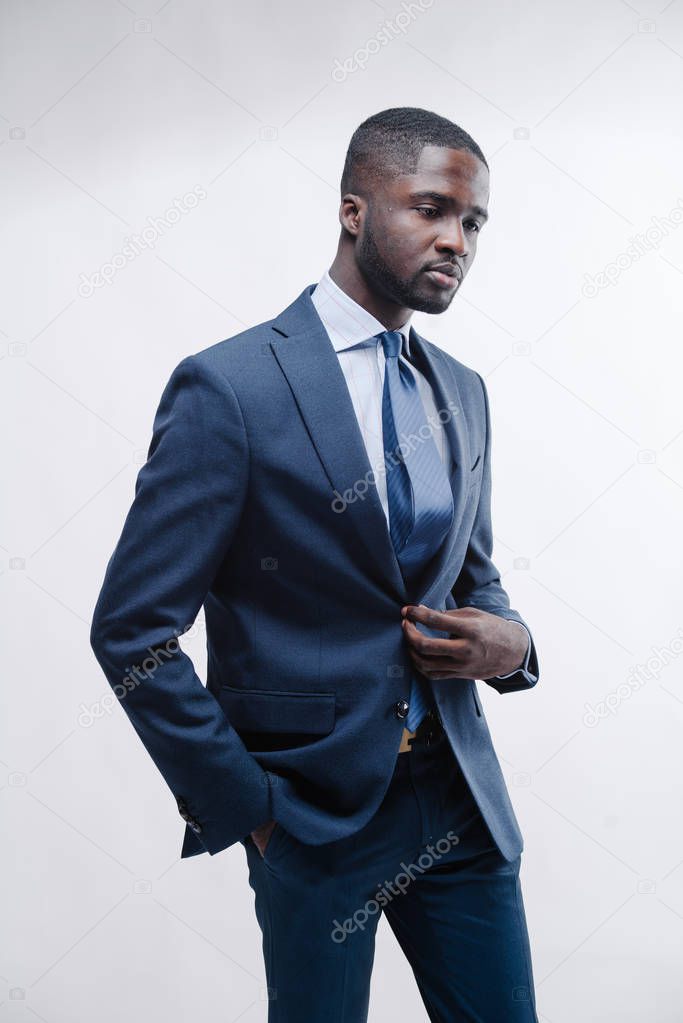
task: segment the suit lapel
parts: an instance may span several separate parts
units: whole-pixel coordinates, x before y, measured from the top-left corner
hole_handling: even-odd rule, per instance
[[[411,326],[410,337],[411,362],[425,376],[433,391],[437,412],[442,420],[453,463],[449,476],[453,497],[454,513],[450,529],[420,578],[419,583],[420,596],[415,600],[430,605],[431,595],[441,589],[443,578],[448,572],[458,535],[468,492],[470,457],[469,435],[456,378],[447,358],[435,345],[429,345]],[[454,579],[448,585],[453,586]]]
[[[390,585],[401,604],[409,600],[376,486],[372,482],[372,472],[363,438],[338,357],[310,297],[316,285],[309,285],[293,303],[271,322],[277,336],[269,343],[291,389],[305,425],[331,485],[330,500],[336,499],[335,508],[344,508],[338,513],[348,516],[382,578]],[[467,493],[466,489],[469,466],[469,446],[466,425],[456,381],[446,359],[435,346],[430,346],[411,328],[410,342],[415,364],[428,380],[434,391],[437,409],[450,412],[444,426],[455,466],[450,476],[454,505],[453,521],[448,534],[420,577],[419,595],[413,594],[413,602],[421,602],[430,590],[435,590],[448,565],[454,547]]]

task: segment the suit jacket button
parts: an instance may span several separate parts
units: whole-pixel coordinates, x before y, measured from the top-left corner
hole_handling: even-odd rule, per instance
[[[409,705],[406,700],[402,699],[397,702],[395,706],[395,711],[397,718],[402,719],[406,719],[409,709]]]
[[[193,832],[197,834],[201,833],[202,829],[200,824],[193,820],[188,821],[189,826]]]

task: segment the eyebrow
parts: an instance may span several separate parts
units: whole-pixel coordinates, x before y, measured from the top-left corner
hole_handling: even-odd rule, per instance
[[[450,197],[444,194],[431,190],[421,191],[410,193],[409,198],[412,201],[416,201],[429,199],[446,204],[452,204],[454,200]],[[470,207],[470,211],[481,217],[484,221],[488,220],[488,213],[486,209],[478,205]]]

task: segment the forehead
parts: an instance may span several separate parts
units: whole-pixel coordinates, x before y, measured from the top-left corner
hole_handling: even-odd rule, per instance
[[[405,197],[416,191],[431,190],[444,194],[460,203],[485,206],[488,200],[489,190],[489,174],[485,165],[473,154],[468,151],[430,145],[423,148],[415,172],[408,175],[402,175],[390,181],[389,186],[395,194]]]

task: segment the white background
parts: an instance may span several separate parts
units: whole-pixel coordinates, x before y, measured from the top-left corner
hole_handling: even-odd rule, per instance
[[[683,2],[479,2],[402,6],[357,0],[345,4],[168,0],[165,4],[72,1],[57,4],[4,2],[0,30],[0,187],[1,223],[0,399],[5,500],[0,526],[3,639],[0,889],[6,938],[0,964],[0,1020],[91,1021],[265,1020],[261,946],[242,846],[180,862],[183,828],[174,800],[120,708],[85,728],[78,715],[110,691],[87,643],[91,613],[149,442],[153,415],[169,373],[183,357],[276,314],[331,264],[338,238],[338,183],[350,134],[366,116],[391,105],[425,106],[461,124],[480,143],[492,167],[491,215],[473,271],[446,315],[414,318],[419,331],[486,377],[492,405],[495,557],[511,600],[535,633],[543,675],[536,689],[504,698],[478,685],[525,839],[522,873],[540,1013],[543,1023],[677,1021],[683,1019],[683,836],[681,826],[683,412],[681,408]],[[426,1018],[409,968],[384,922],[379,932],[370,1014],[374,1022]],[[82,285],[149,224],[198,186],[207,196],[90,296]],[[203,673],[204,634],[200,627],[184,644]],[[612,284],[587,286],[612,265]]]

